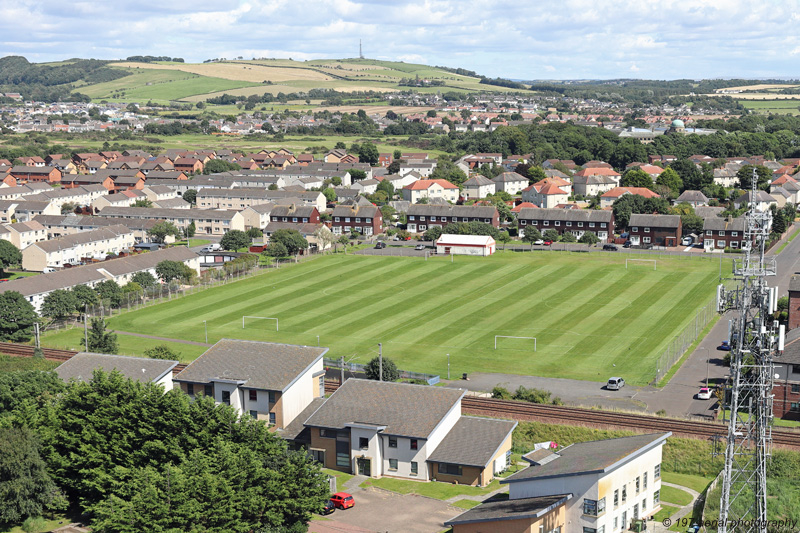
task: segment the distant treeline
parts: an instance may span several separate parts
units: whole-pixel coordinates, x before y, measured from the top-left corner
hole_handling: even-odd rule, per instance
[[[82,80],[89,84],[100,83],[114,80],[128,75],[125,71],[107,68],[108,61],[90,59],[86,60],[76,59],[64,64],[52,66],[32,64],[26,58],[19,56],[7,56],[0,59],[0,92],[18,92],[25,100],[58,101],[68,100],[86,102],[91,101],[88,97],[79,93],[74,93],[71,84]]]
[[[527,88],[524,84],[510,80],[501,78],[490,78],[482,77],[479,83],[484,84],[498,86],[517,89],[527,90]]]
[[[142,62],[146,63],[157,62],[178,62],[183,63],[185,62],[183,58],[172,58],[168,56],[148,56],[131,56],[127,57],[126,61],[137,62]]]

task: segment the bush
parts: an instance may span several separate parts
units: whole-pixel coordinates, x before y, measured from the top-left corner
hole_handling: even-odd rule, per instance
[[[499,399],[508,400],[512,400],[512,395],[505,387],[495,386],[492,390],[491,395],[492,393],[492,398]]]
[[[530,389],[520,385],[513,395],[513,400],[527,401],[525,402],[540,404],[548,404],[561,405],[562,403],[559,397],[551,399],[551,392],[541,389],[532,388]]]
[[[725,247],[727,248],[724,248],[724,253],[728,254],[733,253],[740,254],[744,252],[740,249],[734,249],[729,247]]]
[[[173,350],[165,344],[161,344],[146,350],[142,353],[146,357],[154,359],[171,360],[179,360],[180,356],[180,353]]]
[[[400,373],[395,363],[390,359],[384,357],[382,363],[383,371],[382,375],[383,381],[395,381],[400,378]],[[376,380],[380,379],[380,359],[377,355],[367,364],[364,370],[367,379]]]

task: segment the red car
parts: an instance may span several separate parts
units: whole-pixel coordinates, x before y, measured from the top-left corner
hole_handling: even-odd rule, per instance
[[[336,508],[341,509],[347,509],[354,506],[355,502],[353,496],[348,493],[343,492],[339,492],[331,496],[330,500]]]
[[[550,246],[551,244],[552,246],[553,241],[552,241],[548,239],[544,241],[544,245]]]

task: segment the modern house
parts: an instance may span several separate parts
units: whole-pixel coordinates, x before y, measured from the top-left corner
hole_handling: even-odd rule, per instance
[[[597,235],[601,242],[607,242],[614,230],[614,217],[612,211],[596,210],[523,208],[519,210],[518,219],[520,236],[524,236],[526,228],[536,228],[543,234],[549,229],[555,230],[559,235],[569,231],[579,239],[587,231],[592,231]]]
[[[324,376],[323,357],[328,348],[240,340],[222,339],[215,344],[173,378],[175,383],[183,392],[193,397],[200,393],[214,398],[215,402],[233,406],[241,413],[281,428],[292,422],[314,399],[324,396]]]
[[[57,367],[55,371],[62,380],[66,382],[73,380],[86,382],[92,380],[94,370],[100,369],[108,373],[112,371],[118,371],[127,378],[144,383],[154,383],[161,386],[167,391],[173,389],[172,372],[178,361],[85,352],[79,352]]]
[[[486,501],[472,508],[445,522],[444,525],[452,527],[453,533],[487,533],[491,532],[512,533],[559,533],[566,532],[566,504],[573,498],[571,494],[523,498],[512,500],[500,497]]]
[[[661,215],[631,214],[628,229],[630,234],[629,238],[633,246],[646,245],[664,246],[669,247],[676,246],[680,244],[682,233],[682,228],[681,217],[678,215]]]

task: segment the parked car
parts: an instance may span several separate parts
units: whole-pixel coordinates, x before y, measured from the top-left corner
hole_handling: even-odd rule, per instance
[[[537,240],[533,242],[534,245],[542,245],[544,244],[544,240],[540,239]]]
[[[543,244],[547,246],[548,246],[552,245],[553,241],[548,239],[546,240],[544,240]]]
[[[341,509],[347,509],[354,506],[355,502],[353,496],[348,493],[342,492],[338,492],[332,496],[330,500],[336,508]]]
[[[218,243],[211,243],[201,248],[201,252],[210,252],[217,251],[221,250],[221,245]]]
[[[329,499],[325,504],[321,512],[322,515],[327,515],[331,514],[335,511],[336,507],[333,501]]]
[[[681,241],[681,244],[685,246],[689,246],[693,244],[693,238],[691,237],[683,237]]]
[[[382,241],[378,241],[380,242],[377,242],[374,248],[377,249],[382,249],[387,247],[386,243]]]
[[[698,393],[697,394],[697,399],[703,400],[707,400],[712,398],[712,392],[710,388],[706,387],[702,387]]]
[[[722,342],[718,347],[717,345],[717,350],[724,351],[730,351],[731,349],[731,345],[730,347],[729,341],[722,341]]]
[[[654,247],[652,243],[645,243],[647,244],[642,244],[641,247],[643,249],[653,249],[653,247]]]
[[[628,240],[623,244],[623,248],[631,248],[632,244],[633,243],[629,240]]]
[[[614,244],[604,244],[602,249],[605,251],[618,251],[618,247]]]
[[[625,383],[624,379],[620,377],[611,377],[608,381],[606,388],[609,390],[618,390],[624,387]]]
[[[416,250],[425,250],[426,246],[422,244],[418,244],[413,248]]]

